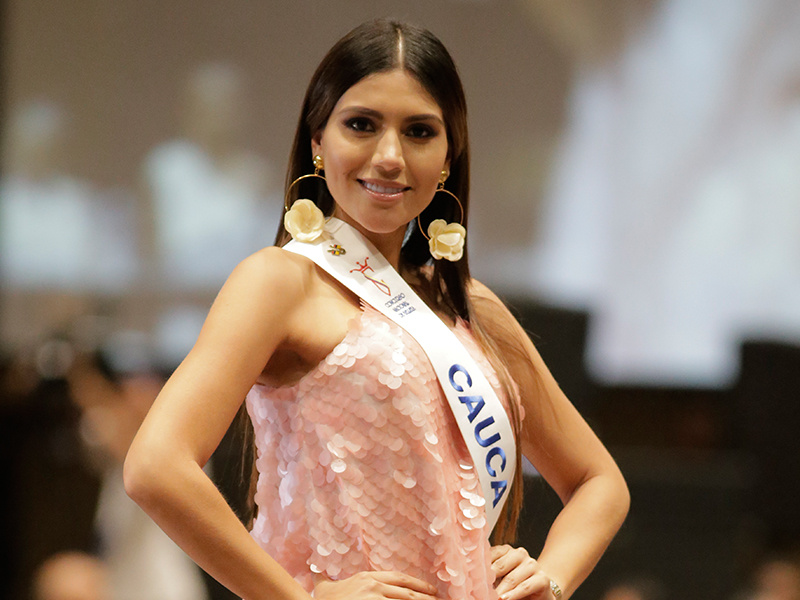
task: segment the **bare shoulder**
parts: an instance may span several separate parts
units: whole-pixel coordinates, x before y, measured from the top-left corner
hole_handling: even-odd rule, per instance
[[[271,293],[280,292],[289,294],[302,292],[315,272],[312,261],[279,247],[271,246],[262,249],[248,257],[238,264],[227,281],[236,285],[268,286]]]
[[[237,331],[243,333],[249,329],[253,335],[266,327],[274,331],[282,331],[290,318],[302,304],[312,286],[315,270],[311,261],[278,247],[267,247],[251,255],[238,264],[221,289],[210,311],[206,329]]]

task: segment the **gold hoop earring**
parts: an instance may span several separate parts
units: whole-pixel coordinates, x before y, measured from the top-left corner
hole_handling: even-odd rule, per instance
[[[284,204],[285,210],[283,222],[284,228],[291,236],[295,240],[306,243],[312,242],[324,234],[324,228],[326,221],[322,211],[312,200],[299,198],[290,204],[290,193],[293,187],[302,180],[314,177],[327,181],[320,173],[324,168],[321,156],[317,155],[313,158],[314,168],[314,173],[301,176],[294,180],[287,188]]]
[[[428,240],[430,252],[434,259],[444,259],[454,262],[459,260],[463,255],[463,249],[465,241],[466,231],[463,226],[464,214],[463,206],[457,196],[452,192],[443,187],[448,175],[447,171],[443,171],[434,195],[440,192],[446,193],[456,201],[460,211],[459,223],[448,223],[443,219],[436,219],[429,224],[427,235],[423,228],[420,219],[420,215],[417,216],[417,224],[424,237]]]
[[[290,194],[294,186],[303,180],[316,177],[326,182],[326,178],[320,174],[324,169],[324,165],[322,157],[319,155],[315,155],[313,159],[314,169],[314,173],[310,174],[302,175],[295,179],[287,188],[284,201],[284,208],[286,213],[291,209]]]
[[[458,225],[462,225],[463,221],[463,207],[460,201],[456,195],[450,191],[444,188],[443,182],[440,182],[435,191],[435,193],[443,192],[447,194],[453,198],[456,202],[459,208],[460,212],[460,216],[459,220]],[[430,240],[430,236],[426,234],[424,229],[420,221],[420,214],[417,217],[417,223],[419,228],[423,235],[426,239]]]

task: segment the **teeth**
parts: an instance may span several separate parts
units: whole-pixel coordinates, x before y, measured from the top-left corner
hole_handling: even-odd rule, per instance
[[[364,187],[373,192],[383,194],[394,194],[402,192],[404,188],[390,187],[385,187],[372,183],[367,182],[363,182]]]

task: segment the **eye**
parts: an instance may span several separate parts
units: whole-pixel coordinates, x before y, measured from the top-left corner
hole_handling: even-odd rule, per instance
[[[409,137],[421,139],[435,137],[439,132],[431,125],[424,123],[411,124],[406,131],[406,133]]]
[[[360,116],[350,118],[345,121],[345,126],[353,131],[361,133],[371,132],[376,131],[373,122],[368,118]]]

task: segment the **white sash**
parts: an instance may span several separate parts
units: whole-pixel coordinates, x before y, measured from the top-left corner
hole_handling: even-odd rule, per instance
[[[452,331],[421,299],[389,263],[360,233],[339,219],[330,218],[325,226],[325,235],[310,243],[291,241],[285,245],[285,249],[310,259],[369,304],[408,332],[421,346],[430,360],[457,422],[475,466],[484,497],[488,531],[492,531],[507,497],[516,467],[516,448],[512,427],[503,405],[477,364]]]

